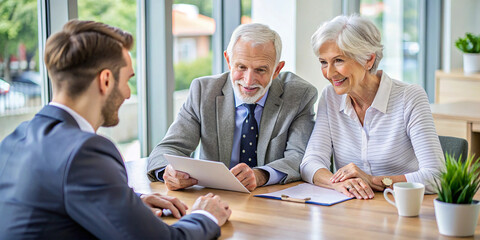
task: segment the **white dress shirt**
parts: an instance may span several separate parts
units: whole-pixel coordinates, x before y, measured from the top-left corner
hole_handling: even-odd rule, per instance
[[[51,102],[48,104],[62,109],[69,113],[75,120],[79,126],[82,131],[86,132],[95,133],[95,131],[93,127],[87,120],[70,108],[62,104],[55,102]]]
[[[341,168],[348,164],[353,163],[366,173],[374,176],[391,175],[405,175],[408,182],[417,182],[425,184],[426,193],[434,193],[434,179],[438,177],[445,165],[443,154],[435,128],[426,93],[419,85],[410,85],[400,81],[391,79],[388,75],[382,73],[380,84],[372,105],[366,110],[363,126],[360,122],[349,97],[345,95],[337,95],[331,85],[327,86],[323,91],[319,103],[316,123],[300,167],[303,180],[313,183],[313,177],[316,171],[322,168],[330,168],[330,158],[333,152],[336,169]]]

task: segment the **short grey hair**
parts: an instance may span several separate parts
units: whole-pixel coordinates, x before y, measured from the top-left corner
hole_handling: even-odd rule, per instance
[[[275,65],[279,63],[281,55],[282,49],[282,44],[281,39],[278,33],[270,28],[266,25],[258,23],[252,23],[248,24],[243,24],[237,27],[232,34],[230,41],[227,48],[227,54],[231,59],[233,56],[233,48],[240,38],[245,41],[254,43],[254,45],[259,44],[263,44],[273,42],[275,49],[276,54],[276,58]]]
[[[379,63],[383,56],[383,46],[381,43],[381,35],[378,29],[373,22],[366,18],[355,14],[350,16],[338,16],[329,21],[326,22],[320,27],[316,31],[312,36],[311,41],[312,47],[315,55],[319,58],[319,49],[325,42],[332,41],[336,43],[341,51],[348,57],[350,57],[363,66],[365,66],[366,62],[370,59],[370,56],[373,52],[376,56],[376,59],[369,72],[373,74],[375,73],[378,67]]]

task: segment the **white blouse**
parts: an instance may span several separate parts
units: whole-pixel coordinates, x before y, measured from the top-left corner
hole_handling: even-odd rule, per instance
[[[313,177],[316,171],[322,168],[330,169],[330,158],[333,152],[336,168],[338,169],[350,163],[354,163],[364,172],[373,176],[392,175],[405,175],[408,182],[418,182],[424,184],[426,193],[435,193],[434,181],[445,167],[444,158],[425,91],[419,85],[410,85],[400,81],[392,79],[383,72],[379,88],[372,104],[367,110],[364,119],[364,125],[362,126],[352,105],[350,97],[346,95],[337,95],[331,85],[327,86],[323,91],[319,103],[316,123],[310,139],[300,168],[302,177],[305,181],[313,183]]]

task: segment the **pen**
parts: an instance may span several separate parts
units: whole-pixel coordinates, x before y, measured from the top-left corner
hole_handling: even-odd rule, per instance
[[[281,195],[281,200],[293,202],[303,203],[307,203],[305,202],[311,200],[311,198],[309,197],[302,199],[298,198],[294,198],[290,197],[287,195]]]

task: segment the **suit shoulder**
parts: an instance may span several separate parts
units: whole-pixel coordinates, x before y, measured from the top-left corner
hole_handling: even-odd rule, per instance
[[[299,76],[291,72],[282,72],[278,77],[278,78],[284,87],[285,92],[286,91],[303,91],[308,92],[312,94],[317,94],[317,89],[310,83]]]
[[[117,148],[115,146],[111,141],[101,136],[94,134],[87,134],[82,136],[82,138],[79,142],[75,143],[75,146],[71,149],[70,154],[66,163],[66,175],[70,176],[74,176],[83,170],[85,166],[95,166],[95,168],[88,170],[92,173],[100,173],[104,175],[111,175],[113,170],[115,173],[119,168],[123,168],[123,159]]]
[[[67,150],[68,149],[71,151],[66,151],[75,156],[81,152],[90,151],[100,152],[104,153],[109,152],[113,154],[118,151],[115,146],[111,141],[104,137],[93,133],[85,132],[80,130],[75,132],[75,129],[65,129],[65,134],[69,134],[68,135],[70,139],[65,139],[65,142],[60,144]]]
[[[64,149],[63,154],[75,154],[83,150],[85,147],[99,149],[116,149],[114,145],[111,141],[104,137],[93,133],[83,131],[77,127],[65,122],[60,122],[52,121],[49,123],[45,123],[39,127],[39,131],[43,131],[44,136],[41,142],[46,146],[55,146],[59,149]],[[32,127],[41,125],[35,124],[33,122]]]
[[[90,152],[101,155],[110,156],[116,159],[122,160],[121,155],[116,147],[113,142],[106,138],[102,136],[95,134],[90,134],[86,133],[86,135],[82,136],[82,140],[78,144],[76,154],[81,153]]]
[[[205,76],[194,79],[191,84],[190,88],[212,89],[222,88],[226,81],[227,81],[229,73],[227,71],[226,73],[218,74],[217,75]]]
[[[114,143],[108,139],[100,135],[97,135],[97,134],[82,132],[86,135],[83,136],[83,145],[93,145],[99,148],[108,148],[115,147]]]

